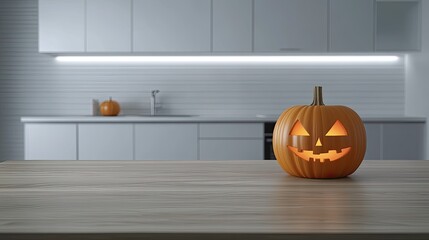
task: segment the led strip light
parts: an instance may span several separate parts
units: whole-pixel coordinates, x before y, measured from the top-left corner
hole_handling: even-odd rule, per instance
[[[197,64],[202,63],[213,63],[217,64],[228,63],[270,63],[274,64],[295,63],[391,63],[399,61],[399,56],[385,56],[57,56],[56,59],[59,62],[73,62],[116,63],[176,63],[193,63]]]

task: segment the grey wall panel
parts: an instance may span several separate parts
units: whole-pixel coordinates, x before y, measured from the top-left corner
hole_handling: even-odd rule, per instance
[[[278,114],[288,107],[297,104],[310,104],[312,100],[313,85],[324,85],[325,104],[349,105],[362,115],[402,115],[404,111],[404,61],[388,65],[367,64],[353,65],[299,65],[277,66],[260,65],[244,66],[205,66],[201,65],[153,66],[134,64],[71,64],[59,63],[50,55],[38,53],[38,17],[37,0],[1,0],[0,6],[0,159],[24,159],[23,124],[19,121],[21,116],[44,115],[87,115],[91,113],[91,98],[103,100],[111,96],[121,102],[124,114],[149,113],[150,89],[160,89],[161,113],[210,115],[223,114],[231,115],[246,114]]]

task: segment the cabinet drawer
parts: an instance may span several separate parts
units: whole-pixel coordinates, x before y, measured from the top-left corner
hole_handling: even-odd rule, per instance
[[[199,141],[200,147],[200,153],[199,159],[202,160],[263,160],[263,139],[205,139]]]
[[[262,123],[207,123],[203,124],[200,124],[199,135],[200,138],[263,138],[263,131],[264,131]]]

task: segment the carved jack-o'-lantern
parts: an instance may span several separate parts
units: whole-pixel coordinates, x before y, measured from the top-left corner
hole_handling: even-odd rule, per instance
[[[351,174],[358,168],[364,157],[366,148],[366,134],[364,126],[358,114],[348,107],[342,106],[324,106],[322,98],[322,88],[316,86],[314,100],[311,106],[295,106],[288,109],[282,113],[276,123],[273,134],[273,148],[277,161],[286,172],[294,176],[310,178],[335,178],[344,177]]]

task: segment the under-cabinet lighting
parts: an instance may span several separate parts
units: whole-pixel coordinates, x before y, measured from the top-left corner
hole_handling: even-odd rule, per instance
[[[207,63],[214,63],[218,64],[227,63],[265,63],[281,64],[286,63],[363,63],[391,63],[399,60],[399,56],[57,56],[56,60],[60,62],[89,62],[112,63],[125,63],[129,62],[134,63]]]

